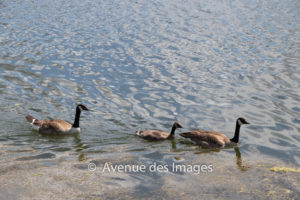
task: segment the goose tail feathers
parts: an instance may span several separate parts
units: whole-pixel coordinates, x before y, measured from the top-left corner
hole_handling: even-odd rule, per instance
[[[25,117],[29,123],[34,123],[32,122],[36,119],[30,115],[28,115]]]
[[[136,135],[140,136],[142,132],[143,131],[138,130],[137,132],[136,130]]]
[[[33,125],[39,125],[39,120],[36,119],[30,115],[28,115],[24,118],[28,119],[26,120]]]

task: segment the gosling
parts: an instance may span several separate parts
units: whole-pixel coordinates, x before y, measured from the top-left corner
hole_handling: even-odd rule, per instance
[[[151,130],[137,131],[136,134],[140,137],[147,140],[162,140],[169,139],[173,138],[175,134],[175,130],[178,128],[182,128],[182,127],[178,122],[174,122],[174,123],[171,129],[171,132],[169,133],[163,131],[157,130]]]

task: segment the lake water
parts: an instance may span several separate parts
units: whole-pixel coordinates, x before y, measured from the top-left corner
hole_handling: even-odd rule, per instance
[[[296,169],[300,166],[300,4],[299,0],[283,1],[270,0],[264,1],[202,1],[190,0],[132,1],[22,0],[7,1],[0,0],[0,184],[0,199],[124,199],[224,199],[295,199],[300,196],[300,174],[296,172],[273,172],[268,169],[275,166]],[[211,151],[200,148],[177,134],[195,128],[220,131],[229,137],[233,136],[235,121],[238,117],[245,117],[252,125],[242,127],[239,147]],[[83,112],[81,120],[81,134],[76,136],[43,136],[33,131],[24,117],[29,114],[41,119],[59,118],[72,122],[74,118],[75,108],[78,103],[84,103],[93,112]],[[174,121],[179,121],[184,128],[177,131],[175,139],[158,142],[148,142],[137,137],[133,134],[140,129],[158,129],[169,131]],[[146,172],[109,172],[104,170],[105,163],[112,167],[126,165],[146,166]],[[194,167],[192,171],[172,171],[172,164]],[[195,173],[199,165],[213,166],[213,172]],[[150,165],[163,166],[162,170],[150,171]],[[87,170],[90,163],[95,164],[93,170]]]

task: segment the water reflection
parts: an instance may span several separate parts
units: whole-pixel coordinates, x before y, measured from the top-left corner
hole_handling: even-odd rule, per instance
[[[173,138],[169,141],[171,141],[171,151],[176,151],[176,142],[175,138]]]
[[[172,121],[176,118],[188,127],[199,127],[232,130],[231,124],[227,123],[242,114],[254,121],[260,128],[246,130],[248,139],[257,143],[263,142],[267,147],[292,147],[299,146],[297,117],[300,112],[298,108],[299,90],[298,70],[299,57],[295,52],[293,47],[298,38],[298,30],[294,20],[299,14],[289,7],[295,7],[288,3],[281,3],[283,7],[291,11],[270,19],[269,12],[273,14],[283,12],[272,6],[268,7],[256,1],[257,8],[252,10],[240,5],[225,7],[231,11],[224,13],[227,9],[221,9],[208,2],[197,2],[192,0],[187,2],[183,8],[174,3],[159,2],[159,8],[152,2],[141,3],[103,2],[99,4],[90,1],[74,2],[57,1],[53,7],[37,7],[27,1],[17,4],[13,2],[4,2],[6,9],[1,9],[1,22],[6,28],[1,27],[0,44],[0,89],[2,110],[13,114],[12,120],[29,111],[38,116],[60,116],[62,111],[66,119],[73,119],[73,105],[79,102],[93,105],[97,110],[94,116],[87,116],[85,121],[90,121],[88,134],[84,136],[87,143],[92,143],[98,134],[107,140],[98,140],[92,151],[101,151],[109,139],[119,145],[115,138],[123,138],[122,144],[133,142],[124,136],[135,127],[155,125],[159,129],[165,127],[165,121]],[[277,23],[276,17],[282,18],[292,23]],[[259,20],[255,17],[257,13],[257,9],[264,15]],[[245,9],[243,17],[239,18],[240,14],[239,6]],[[75,16],[73,11],[78,5],[81,9],[75,11],[79,14]],[[274,132],[274,138],[269,139],[269,131]],[[282,154],[272,151],[281,160]],[[35,14],[25,12],[25,10],[35,10]],[[173,145],[172,149],[181,148],[181,145]],[[144,149],[137,143],[137,149]],[[271,26],[268,19],[275,23]],[[274,32],[274,27],[281,30]],[[10,120],[2,119],[7,124]],[[267,134],[259,135],[257,131]],[[99,16],[99,11],[105,11]]]
[[[248,162],[249,155],[262,159],[266,157],[279,161],[299,165],[300,127],[299,88],[300,60],[297,43],[299,39],[299,22],[298,1],[278,1],[276,5],[271,1],[240,1],[234,4],[229,0],[217,5],[212,1],[187,0],[184,4],[174,1],[68,1],[58,0],[53,3],[38,1],[0,1],[0,139],[0,146],[4,153],[9,147],[11,157],[29,157],[38,154],[50,160],[52,155],[67,154],[70,159],[83,161],[89,158],[100,160],[104,157],[113,157],[117,160],[125,156],[153,160],[158,159],[164,161],[169,155],[190,162],[204,157],[222,160],[224,155],[228,163],[232,163],[241,171],[249,171],[238,147],[234,148],[236,158],[222,150],[206,150],[182,141],[180,139],[155,143],[142,142],[131,135],[137,127],[154,127],[160,130],[168,127],[166,123],[176,119],[190,129],[199,127],[232,133],[233,127],[232,121],[242,115],[258,126],[244,129],[241,138],[248,142],[243,147]],[[82,118],[82,132],[79,136],[57,137],[42,136],[31,131],[24,118],[25,112],[37,116],[57,116],[64,119],[74,119],[74,106],[78,103],[83,103],[95,108],[94,115],[87,115]],[[186,184],[193,185],[193,177]],[[148,188],[142,188],[141,193]]]
[[[83,150],[88,148],[88,145],[82,142],[81,137],[80,139],[80,134],[75,134],[73,138],[74,138],[74,143],[75,143],[74,147],[76,152],[79,154],[78,157],[78,161],[82,161],[86,160],[86,155],[83,151]]]
[[[240,147],[234,147],[236,158],[236,163],[237,167],[239,170],[244,172],[248,170],[247,169],[250,167],[243,165],[243,163],[241,155],[239,148]]]
[[[238,169],[243,172],[247,171],[249,167],[250,166],[247,166],[243,164],[243,160],[241,154],[241,153],[238,146],[237,146],[233,147],[233,148],[235,152],[236,163],[237,169]],[[222,149],[206,149],[199,146],[197,150],[193,153],[196,154],[209,154],[213,152],[218,153],[222,151]],[[229,160],[232,160],[230,159],[232,158],[228,157]]]
[[[59,149],[57,148],[53,149],[57,152],[63,151],[67,151],[76,152],[75,155],[78,155],[78,161],[82,161],[86,160],[86,154],[83,150],[88,149],[88,145],[82,141],[81,136],[80,134],[75,134],[73,135],[57,135],[53,136],[45,135],[41,135],[41,136],[46,138],[50,141],[48,142],[53,144],[57,143],[60,143],[64,145],[64,146]]]
[[[206,149],[199,146],[198,145],[198,150],[194,153],[197,154],[205,154],[215,152],[219,152],[223,149]]]

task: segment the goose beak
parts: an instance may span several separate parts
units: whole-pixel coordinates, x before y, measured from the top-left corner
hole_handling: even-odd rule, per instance
[[[183,128],[178,122],[176,129],[177,128]]]
[[[86,111],[92,111],[86,107],[81,108]]]

